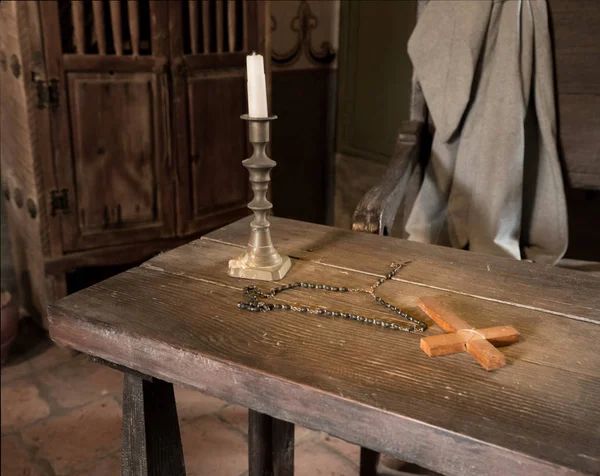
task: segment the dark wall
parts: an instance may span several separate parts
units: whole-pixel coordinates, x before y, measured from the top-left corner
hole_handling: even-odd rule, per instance
[[[313,68],[297,70],[272,70],[272,111],[280,118],[273,123],[272,142],[272,157],[278,164],[272,174],[272,200],[274,204],[274,214],[278,216],[317,223],[327,223],[333,170],[333,148],[334,142],[336,70],[329,68]]]

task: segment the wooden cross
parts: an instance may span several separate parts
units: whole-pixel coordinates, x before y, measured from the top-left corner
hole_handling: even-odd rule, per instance
[[[418,300],[419,307],[447,333],[442,335],[425,337],[421,339],[420,347],[428,356],[438,356],[467,351],[471,355],[488,371],[503,367],[506,363],[505,356],[493,346],[503,346],[519,341],[520,335],[518,331],[511,326],[500,326],[481,329],[475,329],[462,319],[445,304],[435,297],[423,297]]]

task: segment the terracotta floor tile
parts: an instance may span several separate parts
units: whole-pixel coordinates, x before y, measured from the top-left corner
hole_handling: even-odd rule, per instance
[[[64,362],[75,359],[85,359],[84,354],[75,354],[72,350],[58,346],[50,341],[41,344],[41,350],[35,355],[28,360],[34,372],[38,372],[42,371]]]
[[[359,466],[360,462],[360,447],[337,438],[331,436],[321,432],[321,439],[323,443],[336,452],[347,458],[349,460],[356,465]]]
[[[2,385],[1,398],[1,414],[2,412],[1,425],[2,433],[10,432],[21,428],[50,415],[50,408],[44,399],[40,396],[38,388],[31,379],[27,378],[19,380],[7,385]]]
[[[20,443],[16,435],[2,437],[1,446],[1,453],[0,457],[1,461],[0,472],[3,476],[46,476],[47,474],[37,465],[31,461],[30,456]]]
[[[177,408],[180,424],[184,424],[202,416],[216,412],[226,404],[223,401],[203,394],[200,392],[176,386],[174,386]]]
[[[121,444],[121,408],[112,398],[106,397],[101,400],[73,410],[67,415],[48,419],[22,431],[25,442],[38,447],[38,456],[50,461],[55,473],[59,476],[87,467],[98,459],[113,453],[119,449]]]
[[[218,417],[226,421],[230,425],[234,427],[238,430],[247,435],[248,425],[248,413],[247,409],[239,406],[233,405],[229,405],[219,411]]]
[[[243,437],[236,432],[228,428],[220,421],[214,417],[210,416],[195,421],[182,428],[182,436],[187,476],[199,476],[203,475],[220,476],[226,476],[237,475],[247,469],[247,445]]]
[[[317,444],[307,444],[295,449],[295,476],[354,476],[358,475],[358,467],[348,461],[344,458],[330,451],[321,445]]]
[[[93,362],[85,357],[81,359],[71,359],[38,375],[39,380],[46,388],[46,392],[63,408],[71,408],[83,405],[98,400],[104,396],[122,392],[123,373],[103,365]]]
[[[12,361],[9,359],[7,363],[1,367],[0,377],[2,381],[2,386],[29,374],[32,372],[31,366],[30,366],[28,361],[24,360],[16,361]]]
[[[88,467],[80,471],[71,474],[68,476],[117,476],[121,474],[121,459],[120,452],[117,453],[94,462]]]

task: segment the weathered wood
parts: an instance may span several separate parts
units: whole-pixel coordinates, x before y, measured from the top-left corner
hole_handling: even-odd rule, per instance
[[[377,476],[377,466],[379,459],[379,453],[367,448],[361,447],[360,454],[360,463],[359,476]]]
[[[600,140],[596,132],[600,125],[598,112],[600,108],[600,64],[591,59],[600,56],[600,32],[597,27],[600,20],[600,3],[595,0],[583,0],[578,2],[576,10],[569,0],[550,0],[548,4],[552,29],[556,77],[557,107],[561,148],[561,157],[571,186],[581,189],[600,190],[600,165],[597,159],[600,148]],[[600,210],[596,207],[586,213],[593,213],[596,219],[600,219]]]
[[[273,418],[268,415],[249,409],[248,412],[248,448],[249,476],[273,476],[272,442],[273,428]]]
[[[190,39],[190,45],[192,54],[197,54],[199,51],[199,19],[198,0],[189,0],[189,17]]]
[[[295,427],[293,423],[274,418],[272,421],[272,454],[273,476],[294,476],[294,431]]]
[[[398,209],[403,199],[408,183],[419,156],[419,146],[422,124],[418,122],[406,122],[401,127],[398,137],[395,150],[382,181],[370,190],[363,198],[354,212],[352,229],[356,231],[360,231],[382,235],[390,235]]]
[[[379,274],[392,260],[413,261],[395,280],[411,283],[437,291],[447,291],[484,300],[498,302],[527,309],[538,310],[579,320],[600,323],[600,304],[597,291],[599,284],[598,277],[584,273],[498,257],[490,255],[438,246],[424,246],[419,243],[392,238],[381,240],[376,236],[339,229],[332,231],[329,227],[273,217],[271,232],[276,249],[281,253],[310,261],[341,268]],[[248,230],[250,219],[242,220],[209,234],[206,238],[243,247],[247,246]]]
[[[126,476],[185,476],[185,470],[173,385],[158,379],[150,381],[131,373],[125,373],[123,388],[123,440],[121,458],[121,475]]]
[[[203,53],[206,54],[210,53],[210,41],[211,25],[210,16],[209,1],[202,1],[202,21],[203,43]]]
[[[204,239],[163,254],[143,266],[68,297],[51,308],[53,339],[146,373],[177,382],[300,425],[317,428],[354,443],[448,474],[463,474],[466,468],[477,474],[553,474],[560,471],[591,471],[600,455],[599,355],[587,351],[600,337],[599,325],[530,309],[449,292],[454,310],[475,326],[506,324],[518,326],[526,339],[505,349],[509,365],[491,377],[483,374],[476,363],[466,364],[460,355],[431,360],[418,347],[419,335],[392,332],[349,321],[277,311],[252,315],[235,307],[247,282],[226,276],[226,263],[243,248]],[[323,253],[321,263],[297,258],[284,282],[317,281],[339,286],[369,286],[380,274],[370,272],[371,262],[388,261],[393,254],[383,245],[388,239],[330,229],[327,236],[317,236]],[[320,306],[390,319],[389,313],[361,295],[298,290],[282,293],[280,301]],[[418,297],[440,294],[440,290],[400,281],[415,260],[397,275],[398,280],[381,285],[378,295],[422,319],[417,304]],[[354,260],[359,270],[331,265],[331,255],[346,254],[346,243],[354,237],[371,237],[383,246],[370,247],[370,260]],[[287,229],[279,224],[279,243],[290,247],[292,256],[301,255],[306,241],[295,234],[302,224],[289,221]],[[564,336],[560,348],[545,345],[559,335]],[[514,414],[522,420],[518,433],[514,431]],[[433,246],[419,245],[426,257]],[[433,326],[427,334],[441,331]]]
[[[228,23],[227,21],[228,35],[228,51],[233,53],[236,49],[236,9],[235,0],[227,0],[227,15]]]
[[[140,36],[139,13],[139,7],[138,0],[128,0],[127,4],[131,46],[133,55],[135,56],[139,56],[140,50]]]
[[[73,0],[71,4],[73,27],[74,41],[75,49],[76,53],[81,54],[85,54],[85,35],[84,12],[84,5],[83,0]]]
[[[104,56],[71,54],[63,55],[63,64],[65,71],[86,72],[112,71],[113,73],[124,72],[131,72],[150,71],[156,73],[162,72],[167,64],[166,58],[141,56],[133,60],[129,55],[125,56],[108,55]]]
[[[54,259],[48,259],[44,261],[44,265],[45,273],[52,275],[59,275],[74,270],[79,267],[116,266],[134,262],[140,262],[147,259],[161,252],[184,244],[189,241],[189,237],[184,238],[157,240],[113,247],[92,249],[78,252],[69,253]],[[211,230],[208,227],[206,231]]]
[[[104,13],[103,2],[100,0],[92,0],[93,12],[93,20],[95,36],[98,49],[98,54],[102,55],[106,55],[106,34],[104,20]]]
[[[116,54],[119,56],[123,54],[122,26],[121,11],[121,0],[110,0],[110,11],[111,23],[113,38],[114,45]]]
[[[216,53],[224,53],[224,18],[224,4],[223,0],[215,0],[216,20]]]

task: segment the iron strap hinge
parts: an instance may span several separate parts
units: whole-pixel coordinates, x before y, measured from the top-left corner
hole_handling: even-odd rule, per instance
[[[69,189],[64,188],[60,190],[54,190],[50,191],[50,196],[51,216],[56,216],[58,211],[61,211],[63,215],[68,215],[70,212],[69,193]]]
[[[59,103],[59,83],[57,79],[51,79],[47,81],[39,79],[35,81],[37,94],[37,109],[45,109],[48,107],[52,109],[58,107]]]

